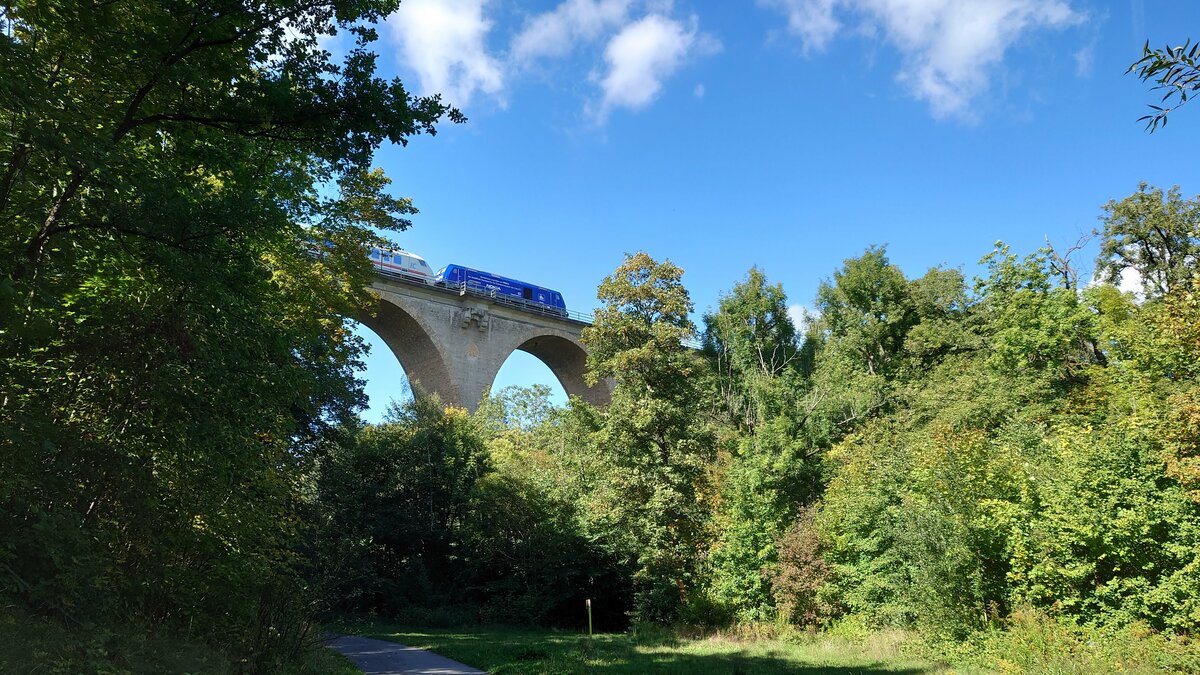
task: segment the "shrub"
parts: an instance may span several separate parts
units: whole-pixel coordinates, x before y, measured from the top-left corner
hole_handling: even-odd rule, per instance
[[[778,543],[778,564],[773,568],[764,569],[763,574],[770,580],[772,597],[781,617],[788,621],[805,625],[815,625],[823,622],[833,615],[833,607],[821,597],[820,592],[829,577],[829,569],[820,554],[821,543],[814,521],[814,509],[806,508],[800,512],[799,517]]]

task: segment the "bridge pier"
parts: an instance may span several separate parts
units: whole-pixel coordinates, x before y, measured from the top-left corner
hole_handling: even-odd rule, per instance
[[[514,350],[520,349],[537,357],[554,373],[568,395],[577,396],[594,405],[606,405],[611,399],[611,382],[601,382],[590,388],[585,382],[586,352],[579,340],[580,330],[588,324],[570,318],[536,314],[482,297],[460,294],[455,291],[378,276],[371,288],[380,296],[374,313],[356,318],[382,338],[399,360],[409,379],[415,395],[436,394],[447,404],[476,410],[501,367]]]

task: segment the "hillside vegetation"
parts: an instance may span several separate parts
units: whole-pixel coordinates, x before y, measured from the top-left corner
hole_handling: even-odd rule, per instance
[[[388,423],[353,430],[320,464],[314,503],[322,570],[337,568],[331,611],[393,616],[414,625],[493,623],[580,627],[585,597],[593,599],[598,625],[608,630],[649,623],[710,626],[749,625],[905,630],[926,653],[991,667],[1040,668],[1060,660],[1098,671],[1135,665],[1185,671],[1200,667],[1191,639],[1200,623],[1200,280],[1196,275],[1199,203],[1145,186],[1128,198],[1105,206],[1097,282],[1082,285],[1074,263],[1050,248],[1021,257],[998,243],[972,281],[956,269],[936,268],[910,279],[876,247],[843,263],[819,288],[813,313],[795,325],[783,289],[753,268],[695,328],[680,268],[636,253],[601,284],[595,325],[584,332],[592,377],[616,380],[613,404],[598,411],[575,399],[565,410],[550,407],[545,388],[500,391],[475,416],[425,400],[394,407]],[[1141,292],[1123,294],[1112,282],[1135,272]],[[704,343],[699,353],[681,343],[697,334]]]

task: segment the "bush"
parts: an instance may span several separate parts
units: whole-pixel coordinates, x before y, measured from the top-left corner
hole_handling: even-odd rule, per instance
[[[811,626],[826,622],[833,614],[833,607],[819,594],[829,578],[829,569],[820,554],[820,538],[814,522],[814,509],[806,508],[801,511],[797,520],[780,540],[777,545],[779,562],[775,568],[764,569],[763,574],[771,581],[771,594],[781,618],[789,622]]]
[[[1143,623],[1136,623],[1120,628],[1086,628],[1064,618],[1057,619],[1037,610],[1023,609],[1010,616],[1002,628],[979,632],[963,643],[944,646],[942,652],[952,661],[994,669],[1004,673],[1091,673],[1104,674],[1116,672],[1137,673],[1200,673],[1200,644],[1183,637],[1165,635],[1152,631]]]

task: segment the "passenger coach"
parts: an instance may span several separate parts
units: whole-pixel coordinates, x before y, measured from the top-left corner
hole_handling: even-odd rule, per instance
[[[435,276],[432,269],[422,257],[401,249],[390,250],[375,248],[370,251],[370,259],[376,268],[383,272],[408,278],[414,280],[418,280],[431,285],[435,283]]]

